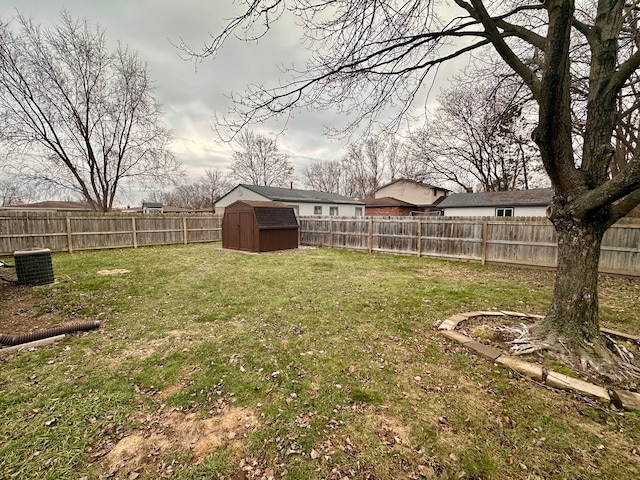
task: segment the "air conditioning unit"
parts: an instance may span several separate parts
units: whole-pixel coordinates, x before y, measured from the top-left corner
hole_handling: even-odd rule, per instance
[[[33,250],[14,251],[14,260],[18,283],[24,285],[41,285],[53,283],[54,279],[51,257],[51,253],[49,249],[31,249]]]

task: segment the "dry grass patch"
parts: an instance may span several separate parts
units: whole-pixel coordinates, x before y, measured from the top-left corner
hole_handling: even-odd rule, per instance
[[[120,439],[106,454],[103,461],[103,472],[107,475],[129,475],[130,479],[132,473],[168,472],[163,456],[169,452],[181,452],[187,454],[190,464],[198,465],[217,449],[229,446],[239,448],[247,433],[258,429],[258,423],[253,410],[247,407],[226,407],[222,413],[208,418],[199,418],[197,413],[189,413],[173,408],[169,409],[161,407],[158,411],[137,419],[141,426],[140,429]]]
[[[97,274],[102,275],[119,275],[123,274],[128,273],[131,271],[127,269],[104,269],[102,270],[98,270]]]

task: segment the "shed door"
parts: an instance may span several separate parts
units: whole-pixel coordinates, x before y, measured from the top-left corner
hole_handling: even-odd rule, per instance
[[[254,233],[253,228],[253,212],[239,212],[238,228],[239,232],[239,249],[244,250],[252,250]]]
[[[239,213],[230,211],[225,213],[227,217],[226,229],[223,233],[226,241],[226,248],[239,249]]]

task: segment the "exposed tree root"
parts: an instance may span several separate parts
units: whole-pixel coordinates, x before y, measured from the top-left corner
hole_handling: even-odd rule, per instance
[[[515,339],[509,342],[511,344],[510,353],[517,356],[526,355],[544,351],[547,355],[562,362],[574,370],[608,384],[626,387],[637,388],[640,377],[640,363],[635,355],[621,343],[617,342],[611,336],[602,334],[591,342],[571,342],[554,333],[547,330],[541,335],[539,331],[534,330],[529,326],[522,324],[518,327],[499,327],[501,331],[519,335]]]

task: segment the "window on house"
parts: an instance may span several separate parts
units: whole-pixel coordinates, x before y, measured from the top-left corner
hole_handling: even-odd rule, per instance
[[[361,207],[355,207],[355,216],[357,217],[359,217],[363,216],[363,208]]]
[[[322,215],[322,206],[314,206],[314,215]]]
[[[330,207],[330,211],[329,212],[330,216],[338,216],[339,212],[338,214],[339,210],[338,207]]]
[[[496,216],[501,217],[512,217],[513,215],[513,210],[515,210],[511,207],[507,207],[509,208],[496,208]]]

